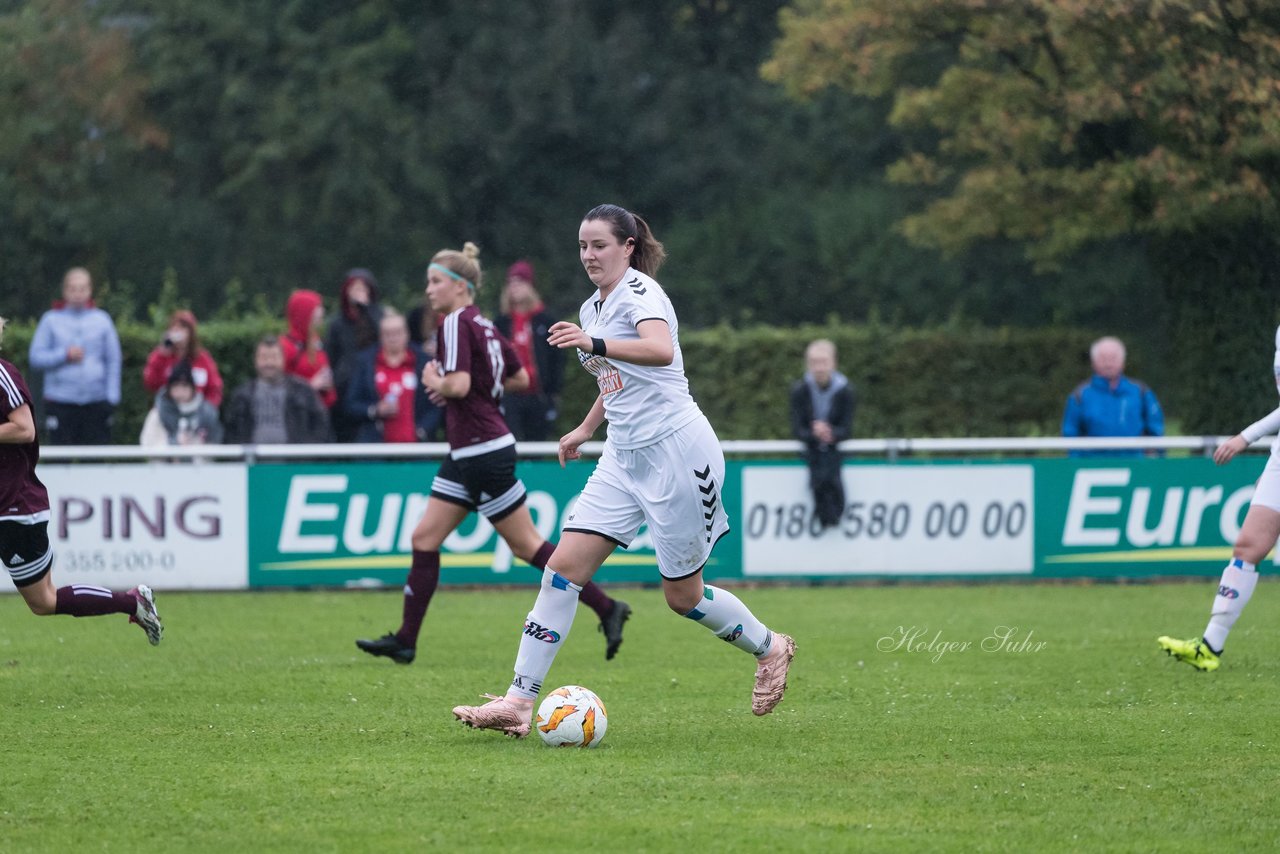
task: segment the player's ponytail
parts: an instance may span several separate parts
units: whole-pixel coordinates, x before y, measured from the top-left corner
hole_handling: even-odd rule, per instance
[[[646,275],[654,276],[666,257],[666,253],[662,243],[656,238],[646,221],[639,216],[619,206],[611,204],[601,204],[592,209],[584,216],[583,221],[605,221],[611,224],[611,232],[621,244],[631,239],[635,247],[630,259],[630,266]]]

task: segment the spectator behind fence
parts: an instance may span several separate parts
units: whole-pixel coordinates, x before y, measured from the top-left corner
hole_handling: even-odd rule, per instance
[[[272,335],[259,341],[255,350],[256,377],[246,381],[235,389],[225,410],[225,442],[229,444],[307,444],[328,442],[330,436],[328,413],[314,389],[302,379],[284,373],[284,354],[279,340]]]
[[[141,446],[187,445],[216,444],[222,441],[223,429],[218,416],[218,409],[207,400],[196,386],[192,366],[184,361],[175,364],[170,371],[163,390],[157,395],[155,404],[146,417],[139,440]]]
[[[518,441],[544,441],[557,414],[558,402],[563,382],[565,351],[548,344],[549,329],[555,318],[548,313],[534,285],[534,269],[527,260],[519,260],[508,269],[506,284],[500,299],[500,313],[494,322],[500,332],[509,339],[529,375],[530,383],[527,391],[505,395],[502,401],[504,419]]]
[[[1113,437],[1164,436],[1164,416],[1155,394],[1145,383],[1125,376],[1126,349],[1118,338],[1107,336],[1094,341],[1090,349],[1093,376],[1075,388],[1067,398],[1062,427],[1063,437]],[[1095,451],[1074,451],[1073,456],[1105,455],[1140,456],[1142,451],[1103,450]]]
[[[413,308],[406,317],[409,329],[410,341],[428,354],[435,354],[440,322],[440,317],[425,299],[425,291],[423,302]]]
[[[339,296],[339,311],[330,321],[326,338],[325,349],[333,372],[335,391],[340,402],[346,398],[353,373],[363,350],[379,342],[379,326],[383,313],[375,276],[368,269],[356,268],[346,272]],[[347,416],[344,406],[335,406],[332,411],[333,429],[338,442],[352,442],[360,422]]]
[[[86,269],[76,266],[65,273],[62,284],[62,299],[41,317],[30,345],[29,360],[31,367],[44,373],[45,426],[50,445],[110,444],[113,415],[121,394],[121,346],[112,320],[106,312],[94,306],[92,299],[92,278]]]
[[[816,517],[824,527],[838,525],[846,504],[841,472],[843,461],[837,444],[850,437],[856,402],[856,392],[845,376],[836,369],[836,348],[833,342],[819,338],[808,345],[805,356],[807,370],[803,378],[793,385],[790,395],[792,434],[804,444]]]
[[[301,289],[291,293],[286,306],[286,318],[289,329],[280,339],[285,362],[285,372],[307,381],[320,397],[323,404],[331,411],[337,399],[331,366],[323,347],[320,332],[324,323],[323,299],[316,291]]]
[[[200,343],[196,316],[190,310],[176,310],[171,316],[160,344],[152,350],[148,357],[143,373],[143,383],[148,392],[157,393],[166,387],[170,372],[178,363],[186,363],[190,368],[195,387],[213,407],[220,407],[223,397],[223,381],[214,358]]]
[[[380,343],[362,353],[345,402],[348,414],[359,423],[355,441],[398,443],[434,440],[443,420],[443,408],[432,403],[420,378],[429,358],[420,348],[410,342],[406,319],[388,307],[384,311],[380,327]]]

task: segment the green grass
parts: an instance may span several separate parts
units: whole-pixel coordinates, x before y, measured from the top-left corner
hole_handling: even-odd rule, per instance
[[[123,618],[34,618],[14,595],[0,598],[0,709],[7,731],[0,752],[0,850],[355,851],[472,849],[997,851],[1026,850],[1197,851],[1280,847],[1273,793],[1280,723],[1280,587],[1261,585],[1217,674],[1200,674],[1157,653],[1156,634],[1194,635],[1204,626],[1211,583],[1144,586],[1013,585],[748,589],[740,595],[769,623],[794,633],[799,647],[787,698],[775,714],[757,720],[748,711],[753,661],[667,611],[655,589],[625,591],[636,610],[619,658],[606,664],[592,615],[585,608],[547,684],[583,683],[604,697],[610,712],[608,736],[598,751],[567,751],[462,728],[449,708],[505,688],[531,591],[443,591],[431,608],[417,662],[406,668],[359,654],[352,639],[380,634],[399,620],[398,593],[160,594],[168,637],[154,650]],[[972,648],[945,654],[877,650],[878,639],[913,627]],[[979,646],[1000,625],[1045,644],[1039,651],[992,653]]]

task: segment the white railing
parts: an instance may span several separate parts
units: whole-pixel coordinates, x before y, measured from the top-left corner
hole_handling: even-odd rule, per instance
[[[154,447],[126,446],[42,446],[41,458],[50,461],[227,460],[356,459],[441,459],[449,453],[447,443],[405,444],[214,445]],[[913,454],[946,454],[965,455],[1059,453],[1077,450],[1119,450],[1188,451],[1211,455],[1215,447],[1230,436],[1179,436],[1173,437],[1093,438],[1023,437],[854,439],[840,443],[841,450],[851,456],[878,456],[892,459]],[[721,443],[726,454],[753,456],[795,456],[803,451],[802,443],[792,440],[726,440]],[[528,458],[554,458],[559,448],[556,442],[519,443],[518,454]],[[603,442],[587,442],[580,449],[585,456],[599,456]],[[1254,450],[1267,450],[1275,437],[1265,437],[1251,445]]]

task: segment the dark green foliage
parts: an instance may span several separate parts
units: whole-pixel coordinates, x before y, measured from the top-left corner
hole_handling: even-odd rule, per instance
[[[803,375],[803,353],[808,341],[824,336],[837,344],[840,368],[857,387],[859,402],[854,424],[854,437],[929,436],[1017,436],[1058,434],[1066,394],[1089,374],[1087,348],[1094,335],[1080,329],[1054,328],[1031,330],[947,327],[904,330],[875,323],[855,326],[834,324],[790,329],[760,326],[740,330],[724,327],[682,333],[681,344],[692,393],[722,439],[790,439],[787,399],[789,387]],[[570,371],[560,425],[567,429],[583,416],[593,397],[594,386],[585,371]]]
[[[311,287],[332,298],[345,268],[368,265],[401,309],[420,292],[425,262],[437,249],[477,241],[488,273],[480,304],[492,314],[505,265],[522,256],[534,261],[547,302],[565,312],[576,309],[584,283],[574,250],[579,216],[602,200],[621,203],[646,215],[672,254],[662,279],[678,294],[685,328],[730,324],[820,322],[833,313],[844,321],[931,325],[962,317],[990,326],[1065,323],[1130,333],[1139,325],[1125,311],[1153,288],[1133,246],[1075,259],[1059,272],[1036,274],[1009,243],[997,241],[951,259],[907,243],[893,225],[927,197],[920,189],[889,184],[883,173],[917,132],[888,126],[889,100],[831,91],[797,104],[758,74],[778,34],[778,2],[668,0],[633,6],[574,0],[554,4],[361,2],[246,4],[144,0],[33,0],[22,12],[0,18],[15,57],[25,43],[40,63],[13,62],[4,69],[16,128],[0,146],[0,216],[12,204],[14,229],[0,230],[0,280],[22,283],[0,305],[7,317],[34,318],[46,305],[65,266],[83,262],[116,296],[112,314],[150,322],[141,307],[168,304],[164,283],[181,282],[181,300],[203,317],[238,317],[246,293],[275,313],[293,287]],[[89,51],[111,60],[91,82],[124,95],[108,116],[88,85],[80,101],[35,97],[65,57]],[[85,126],[104,132],[97,141],[78,138]],[[38,134],[41,127],[54,127],[57,146]]]
[[[857,326],[834,323],[794,328],[759,326],[739,330],[728,326],[681,333],[681,345],[692,392],[722,439],[790,439],[787,402],[789,388],[803,373],[803,351],[809,341],[821,337],[831,338],[838,347],[840,369],[857,385],[859,404],[854,426],[855,437],[926,436],[1004,436],[1057,435],[1066,394],[1088,375],[1087,348],[1095,333],[1069,328],[1021,329],[954,326],[923,329],[890,327],[876,322]],[[268,316],[256,316],[237,321],[212,321],[201,325],[202,340],[220,365],[228,395],[237,384],[252,375],[254,343],[261,335],[282,332],[282,323]],[[129,322],[118,327],[124,352],[123,402],[117,417],[117,442],[135,442],[151,399],[140,383],[145,359],[160,337],[161,328]],[[564,433],[577,424],[589,408],[597,391],[589,374],[570,365],[557,428]],[[33,326],[11,323],[2,352],[38,387],[25,362]],[[1164,403],[1176,419],[1183,397],[1176,393]],[[1136,361],[1133,367],[1160,390],[1156,374],[1143,374],[1144,362]]]

